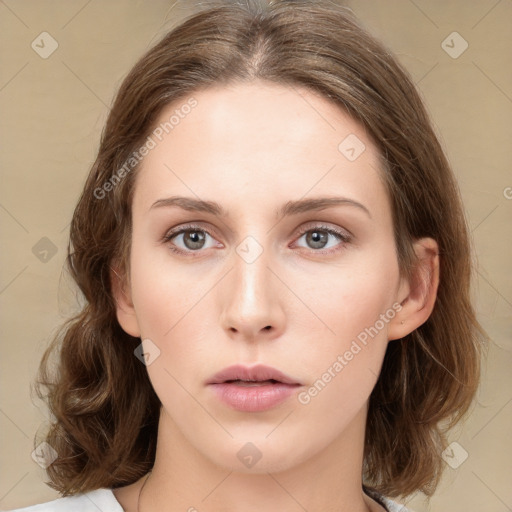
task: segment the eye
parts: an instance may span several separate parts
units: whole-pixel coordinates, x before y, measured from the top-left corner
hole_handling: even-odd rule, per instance
[[[209,246],[206,243],[207,237],[214,239],[213,238],[208,231],[198,226],[188,225],[178,230],[168,233],[164,238],[164,242],[172,242],[169,247],[174,252],[181,253],[179,254],[194,252],[198,252],[202,249],[206,249],[214,246],[214,244]]]
[[[307,245],[306,248],[314,249],[314,252],[325,252],[330,253],[341,249],[338,249],[323,251],[325,249],[330,249],[334,246],[338,245],[342,245],[342,249],[344,244],[336,244],[336,243],[329,245],[329,238],[335,238],[334,242],[337,240],[346,243],[350,242],[351,236],[340,230],[335,229],[331,227],[320,225],[311,227],[310,226],[302,230],[299,240],[304,237]]]
[[[181,254],[199,253],[202,249],[207,249],[215,246],[215,243],[207,244],[207,238],[214,240],[213,236],[206,230],[200,226],[192,225],[186,225],[176,230],[171,231],[164,236],[163,242],[169,242],[169,246],[170,250],[176,253]],[[321,225],[309,226],[301,230],[299,240],[304,237],[307,244],[306,248],[310,249],[321,254],[332,253],[343,249],[346,243],[350,242],[352,236],[342,231],[331,227]],[[343,243],[335,244],[336,240]]]

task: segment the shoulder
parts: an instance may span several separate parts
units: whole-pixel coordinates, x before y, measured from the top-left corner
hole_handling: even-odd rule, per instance
[[[71,496],[62,497],[49,502],[34,505],[23,508],[15,509],[9,512],[98,512],[99,509],[103,512],[124,512],[120,504],[116,499],[111,489],[99,489],[85,493],[82,493]]]
[[[414,512],[406,507],[406,506],[394,501],[389,498],[384,496],[375,490],[369,487],[363,486],[363,491],[369,496],[386,508],[388,512]]]
[[[381,497],[381,500],[384,504],[388,510],[390,512],[414,512],[406,507],[406,506],[396,502],[390,499],[385,497]]]

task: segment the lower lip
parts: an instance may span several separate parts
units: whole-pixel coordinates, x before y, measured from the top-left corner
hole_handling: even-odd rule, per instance
[[[297,390],[298,384],[293,385],[281,383],[269,384],[265,384],[254,386],[244,386],[233,383],[219,383],[210,385],[219,398],[228,405],[237,410],[247,412],[257,412],[270,409],[280,404],[290,397]]]

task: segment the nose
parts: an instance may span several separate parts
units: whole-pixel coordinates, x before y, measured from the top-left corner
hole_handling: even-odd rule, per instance
[[[253,261],[246,259],[242,252],[235,252],[232,259],[233,267],[226,278],[221,295],[221,324],[230,337],[245,341],[255,341],[259,339],[273,339],[277,337],[283,332],[285,321],[285,313],[283,307],[283,284],[277,277],[272,267],[274,266],[268,254],[270,251],[265,250]]]

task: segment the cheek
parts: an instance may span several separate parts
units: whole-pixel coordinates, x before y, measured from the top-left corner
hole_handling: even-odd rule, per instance
[[[387,323],[381,319],[381,314],[389,322],[394,315],[394,310],[389,308],[390,298],[389,292],[390,286],[375,276],[367,275],[365,279],[333,279],[332,284],[333,291],[322,300],[319,317],[330,327],[318,335],[318,328],[313,336],[313,328],[305,339],[310,341],[300,353],[301,366],[306,369],[307,385],[296,397],[301,413],[305,419],[309,418],[312,425],[318,423],[321,418],[323,431],[326,437],[333,437],[347,426],[349,422],[365,405],[376,383],[387,347]],[[320,340],[312,344],[311,339]]]
[[[131,261],[131,277],[133,301],[142,339],[150,339],[159,350],[159,356],[147,369],[154,388],[162,401],[171,399],[178,410],[188,404],[189,398],[178,383],[186,385],[192,380],[194,386],[201,387],[193,379],[199,375],[203,378],[209,375],[208,365],[212,355],[212,322],[216,305],[213,301],[212,286],[219,278],[209,280],[207,272],[199,279],[198,272],[191,266],[184,270],[183,264],[175,263],[162,251],[153,251],[134,248]]]
[[[306,299],[322,322],[315,322],[309,327],[302,327],[301,337],[306,341],[299,356],[303,367],[307,369],[307,373],[310,384],[318,383],[304,398],[304,403],[318,395],[317,406],[328,405],[331,400],[339,401],[346,407],[351,399],[356,407],[360,398],[365,400],[373,388],[380,370],[388,342],[387,333],[388,323],[395,317],[395,311],[392,307],[394,299],[393,291],[398,280],[398,267],[391,253],[375,258],[370,262],[362,258],[357,264],[331,273],[328,283],[328,293],[318,287],[310,291]]]
[[[394,298],[393,290],[395,289],[398,278],[398,269],[391,258],[379,258],[379,261],[364,261],[362,257],[358,265],[348,265],[344,268],[331,271],[328,277],[324,276],[316,276],[317,287],[311,288],[311,276],[304,277],[303,290],[309,290],[302,295],[322,322],[326,330],[324,339],[330,340],[335,346],[341,342],[346,342],[355,338],[367,328],[373,327],[379,319],[381,314],[385,314],[391,308]],[[377,326],[379,331],[386,333],[386,325],[379,322]]]
[[[174,264],[168,254],[162,250],[151,250],[136,246],[132,248],[131,261],[131,287],[133,302],[139,325],[143,337],[158,340],[163,340],[181,328],[187,315],[194,313],[194,308],[198,302],[207,292],[208,288],[207,283],[193,278],[193,273],[184,271],[178,264]]]

